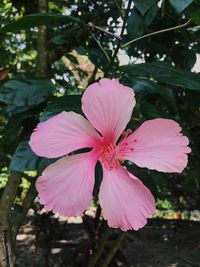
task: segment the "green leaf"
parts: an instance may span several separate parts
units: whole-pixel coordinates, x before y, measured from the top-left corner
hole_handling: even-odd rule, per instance
[[[143,0],[145,1],[138,0],[134,0],[134,6],[138,9],[142,16],[155,4],[157,3],[157,0]]]
[[[199,25],[200,25],[200,9],[199,9],[191,15],[191,18],[193,22]]]
[[[193,50],[187,49],[189,48],[177,46],[172,51],[172,59],[175,64],[186,70],[188,70],[190,71],[196,62],[197,57],[196,56],[196,52]]]
[[[198,74],[183,70],[175,67],[164,62],[158,62],[154,63],[151,63],[133,64],[121,66],[120,69],[124,74],[125,75],[132,78],[133,79],[137,77],[147,77],[158,82],[183,88],[195,90],[200,90],[200,75]]]
[[[54,116],[63,111],[73,111],[77,113],[81,113],[81,95],[68,95],[62,97],[56,98],[50,103],[44,111],[40,119],[40,121],[44,121]]]
[[[171,111],[176,113],[177,111],[176,101],[173,90],[170,88],[162,86],[158,83],[145,77],[137,78],[131,82],[132,76],[129,81],[128,78],[126,81],[127,85],[131,86],[136,94],[140,95],[140,96],[144,95],[155,94],[159,95],[160,100],[161,99],[167,104]]]
[[[27,171],[39,169],[43,169],[47,166],[55,161],[55,160],[38,157],[31,149],[28,143],[29,138],[27,136],[25,139],[21,141],[16,150],[14,154],[9,168],[11,169],[9,170],[22,171]]]
[[[144,28],[143,19],[140,13],[135,9],[134,8],[130,16],[128,17],[127,22],[127,31],[129,39],[135,38],[142,35],[144,31]]]
[[[142,104],[140,108],[143,115],[148,119],[157,118],[161,117],[162,118],[168,118],[167,112],[163,109],[160,107],[147,103],[143,104]]]
[[[147,27],[152,23],[152,22],[156,16],[159,10],[159,6],[158,8],[157,4],[154,5],[148,10],[143,18],[143,22],[146,28]]]
[[[76,50],[80,55],[87,55],[90,61],[97,67],[103,70],[107,70],[106,69],[108,65],[108,60],[105,55],[99,47],[95,48],[93,48],[86,46],[79,46],[81,47],[77,47]]]
[[[34,107],[35,106],[40,104],[43,102],[50,96],[54,93],[55,89],[54,85],[53,84],[50,80],[38,78],[39,79],[24,78],[23,80],[21,79],[11,79],[4,83],[0,88],[0,101],[6,104],[6,112],[10,115],[24,111]]]
[[[194,0],[169,0],[170,3],[174,8],[178,14],[185,10],[193,1]]]
[[[0,33],[5,33],[18,31],[22,30],[26,30],[31,28],[36,27],[43,25],[49,25],[62,24],[60,25],[66,24],[70,21],[76,23],[80,23],[82,22],[78,19],[74,17],[70,16],[65,16],[60,14],[52,13],[37,13],[29,15],[23,17],[18,20],[7,25],[0,29]]]
[[[149,79],[145,77],[140,77],[142,78],[139,78],[133,81],[133,84],[132,82],[131,86],[134,90],[135,94],[136,93],[142,94],[140,93],[149,94],[153,94],[157,93],[156,86],[157,86],[155,82],[150,80]]]

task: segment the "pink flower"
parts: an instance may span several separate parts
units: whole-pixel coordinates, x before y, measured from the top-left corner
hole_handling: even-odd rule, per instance
[[[83,148],[93,148],[90,152],[63,157],[46,168],[36,183],[40,201],[44,206],[46,210],[68,216],[76,216],[82,214],[91,202],[95,178],[95,167],[98,160],[100,161],[103,169],[103,180],[100,187],[99,200],[102,209],[103,217],[107,220],[110,227],[119,228],[125,231],[131,229],[137,230],[147,224],[147,219],[155,211],[155,201],[148,188],[136,177],[131,174],[120,164],[125,160],[130,160],[139,166],[164,172],[181,172],[187,165],[187,155],[190,151],[188,138],[182,135],[180,126],[175,121],[166,119],[157,119],[145,121],[133,134],[130,130],[123,131],[130,119],[135,102],[134,93],[131,88],[121,85],[117,80],[101,79],[100,81],[89,86],[82,97],[82,109],[87,119],[80,115],[73,112],[63,112],[44,122],[39,123],[32,135],[29,143],[33,151],[40,156],[50,158],[61,157],[73,151]]]

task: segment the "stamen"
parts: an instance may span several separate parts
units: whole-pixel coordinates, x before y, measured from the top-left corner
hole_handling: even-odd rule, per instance
[[[132,130],[130,129],[125,130],[127,131],[123,131],[121,140],[119,140],[119,143],[123,143],[122,142],[123,141],[132,133]],[[124,143],[126,146],[126,144],[129,145],[127,143]]]
[[[100,160],[101,162],[107,170],[113,170],[111,169],[116,168],[120,165],[121,161],[121,157],[120,150],[119,146],[118,146],[111,144],[106,144],[103,146],[101,158]]]

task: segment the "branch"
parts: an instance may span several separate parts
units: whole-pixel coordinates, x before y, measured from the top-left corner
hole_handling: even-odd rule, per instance
[[[106,57],[108,61],[109,63],[110,61],[110,59],[107,53],[100,43],[97,39],[92,33],[91,31],[90,33],[92,37],[96,42]]]
[[[150,33],[134,39],[128,42],[121,46],[123,48],[124,48],[137,41],[148,37],[156,35],[162,33],[172,31],[183,28],[190,24],[191,20],[189,19],[188,21],[183,24],[173,27],[165,29]]]
[[[95,25],[91,22],[89,22],[87,26],[91,28],[91,29],[95,29],[104,33],[113,37],[114,38],[121,40],[122,38],[122,37],[114,33],[110,32],[103,28]]]
[[[122,40],[122,38],[124,33],[127,20],[131,6],[132,0],[129,0],[128,4],[124,18],[122,27],[120,36]],[[119,40],[118,44],[112,57],[110,61],[110,63],[108,67],[107,71],[106,71],[104,76],[107,76],[114,62],[116,57],[121,45],[121,40]]]

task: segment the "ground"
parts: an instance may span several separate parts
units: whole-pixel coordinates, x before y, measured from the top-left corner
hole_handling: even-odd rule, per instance
[[[151,219],[146,227],[137,232],[128,232],[126,240],[120,250],[116,255],[110,266],[119,267],[200,267],[200,222],[181,220]],[[90,248],[92,245],[91,237],[84,224],[80,219],[65,220],[43,215],[38,217],[33,214],[29,214],[25,223],[21,228],[20,232],[17,237],[17,245],[16,249],[17,259],[17,266],[22,267],[86,267],[88,263]],[[118,231],[114,230],[110,234],[108,244],[105,250],[107,254],[114,241],[119,233]]]

